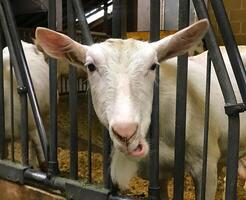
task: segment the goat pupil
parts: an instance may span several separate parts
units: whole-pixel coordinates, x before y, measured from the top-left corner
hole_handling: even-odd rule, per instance
[[[87,66],[90,72],[92,72],[96,70],[96,66],[93,64],[88,64]]]
[[[155,70],[156,68],[156,64],[153,64],[150,68],[151,70]]]

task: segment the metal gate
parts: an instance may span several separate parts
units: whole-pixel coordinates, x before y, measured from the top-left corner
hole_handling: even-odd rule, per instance
[[[58,189],[64,192],[67,199],[127,199],[127,197],[118,197],[116,188],[112,184],[109,173],[111,144],[108,132],[105,128],[103,134],[103,152],[104,186],[99,189],[91,182],[91,153],[92,115],[93,111],[90,93],[88,92],[88,165],[89,170],[87,183],[81,183],[78,179],[78,156],[77,103],[77,82],[71,80],[76,79],[76,68],[70,65],[69,80],[70,137],[70,178],[60,178],[57,157],[57,99],[56,60],[49,58],[50,72],[50,133],[49,142],[40,114],[37,99],[21,44],[16,29],[14,20],[8,0],[0,0],[0,7],[1,32],[0,39],[0,135],[0,178],[23,184],[38,185]],[[228,142],[226,200],[236,199],[236,193],[239,144],[239,113],[245,111],[246,91],[246,76],[243,64],[230,27],[222,1],[218,0],[210,0],[212,5],[233,69],[244,103],[237,103],[225,66],[224,62],[216,42],[212,29],[210,27],[205,39],[209,51],[207,77],[206,102],[203,159],[203,182],[201,199],[205,199],[207,143],[209,120],[209,103],[210,83],[211,61],[212,61],[221,87],[225,102],[225,112],[228,116]],[[5,137],[5,123],[4,112],[10,112],[4,109],[4,88],[2,46],[4,37],[10,51],[12,66],[11,71],[13,77],[14,72],[18,84],[17,88],[21,101],[20,131],[22,158],[21,164],[6,160],[5,149],[6,144]],[[185,137],[186,115],[187,61],[187,55],[178,57],[176,114],[175,137],[174,196],[175,200],[183,199],[184,183]],[[159,70],[156,70],[156,79],[154,87],[154,94],[152,120],[150,131],[149,193],[148,199],[160,199],[159,168]],[[30,103],[43,153],[48,169],[46,173],[36,169],[32,169],[29,163],[28,128],[28,102]],[[83,36],[82,44],[92,45],[93,41],[87,24],[82,4],[80,0],[67,0],[67,17],[68,35],[75,39],[75,21],[77,20]],[[125,36],[126,26],[125,10],[127,6],[127,0],[113,0],[112,37],[120,38]],[[159,40],[160,22],[160,0],[151,0],[150,11],[150,41]],[[179,28],[181,29],[189,25],[190,0],[179,0]],[[49,28],[56,30],[56,1],[50,0],[48,18]],[[192,0],[199,19],[208,18],[206,6],[203,0]],[[12,160],[14,160],[14,118],[12,117],[11,129],[12,133]],[[13,94],[11,96],[11,113],[14,117]],[[14,89],[12,84],[11,93]]]

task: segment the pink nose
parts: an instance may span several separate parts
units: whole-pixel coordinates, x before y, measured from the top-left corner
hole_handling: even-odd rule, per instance
[[[113,133],[117,136],[117,138],[123,142],[126,142],[130,140],[136,133],[138,128],[138,124],[136,123],[115,123],[114,125],[113,123],[112,129]]]

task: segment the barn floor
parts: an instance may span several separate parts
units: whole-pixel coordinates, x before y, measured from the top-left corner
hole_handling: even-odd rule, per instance
[[[67,148],[69,140],[69,133],[68,135],[69,123],[67,101],[68,101],[67,97],[62,97],[59,104],[58,109],[59,114],[58,121],[58,126],[59,134],[63,135],[61,140],[59,141],[60,147],[58,153],[59,161],[59,165],[62,173],[69,173],[69,151]],[[86,117],[87,108],[86,99],[82,94],[79,99],[79,107],[78,112],[79,116],[78,120],[79,140],[79,166],[84,166],[86,163],[86,167],[79,167],[79,177],[83,178],[87,178],[88,174],[87,157],[86,147],[87,149],[87,135],[86,131],[88,127],[86,122],[87,116]],[[92,135],[93,147],[93,151],[95,152],[92,157],[92,164],[93,168],[92,177],[94,183],[102,183],[102,157],[100,153],[102,148],[102,138],[100,134],[102,132],[102,128],[100,124],[97,120],[93,120],[93,131]],[[139,199],[143,199],[147,196],[148,186],[148,181],[142,179],[138,177],[134,177],[130,184],[130,189],[122,193]],[[194,192],[194,188],[192,180],[190,176],[186,174],[185,181],[185,199],[190,200],[195,199]],[[218,188],[216,196],[216,200],[223,200],[223,185],[224,183],[222,174],[219,178]],[[238,200],[246,200],[246,191],[243,190],[243,182],[239,180],[238,187]],[[173,180],[170,180],[168,187],[169,192],[169,196],[172,196],[173,186]]]

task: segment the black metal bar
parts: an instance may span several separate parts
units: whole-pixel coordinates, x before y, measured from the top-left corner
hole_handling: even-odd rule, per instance
[[[88,182],[91,183],[92,181],[92,125],[93,111],[92,98],[90,90],[88,92],[88,116],[87,114],[88,120]]]
[[[151,0],[150,9],[150,40],[151,42],[156,41],[160,39],[160,2],[157,0]]]
[[[209,50],[212,62],[213,62],[215,71],[219,81],[222,93],[224,97],[226,104],[236,104],[236,98],[225,66],[221,53],[217,44],[217,42],[213,31],[211,26],[210,26],[206,35],[205,36],[205,41]],[[193,2],[198,18],[201,19],[205,18],[209,19],[206,7],[204,1],[197,0],[193,0]]]
[[[12,53],[14,59],[13,60],[15,68],[15,74],[17,81],[18,85],[23,85],[23,81],[28,90],[28,94],[34,117],[38,131],[39,136],[41,143],[43,153],[46,161],[48,156],[47,151],[47,140],[46,135],[40,114],[36,96],[35,93],[33,85],[31,80],[30,73],[28,69],[27,64],[21,44],[17,33],[13,15],[11,9],[9,2],[10,1],[4,0],[2,0],[2,4],[0,10],[0,18],[6,40],[11,53]],[[4,10],[2,6],[2,5],[4,6]],[[23,80],[21,79],[22,76]],[[11,42],[14,41],[16,42]]]
[[[115,38],[125,38],[126,36],[126,13],[127,4],[126,0],[113,0],[113,5],[112,22],[112,37]]]
[[[231,63],[232,68],[234,72],[241,95],[244,103],[246,104],[246,74],[243,62],[239,52],[239,50],[231,28],[228,17],[226,13],[223,1],[219,0],[212,0],[211,2],[218,25],[221,32],[222,37]]]
[[[235,115],[229,116],[229,126],[228,145],[227,161],[226,176],[226,188],[225,199],[228,200],[233,199],[237,200],[237,174],[238,164],[239,144],[239,140],[240,136],[239,131],[240,131],[239,120],[239,114]]]
[[[121,9],[120,4],[121,6],[121,0],[113,0],[113,4],[112,21],[112,37],[117,38],[121,38],[122,34],[121,25],[121,14],[120,16]]]
[[[203,162],[202,171],[201,196],[201,200],[205,200],[206,185],[207,167],[207,161],[208,143],[209,124],[209,118],[210,100],[210,95],[211,77],[211,61],[210,56],[208,51],[207,56],[207,65],[206,84],[206,89],[205,104],[205,108],[204,127],[204,132],[203,151]]]
[[[15,115],[14,108],[14,102],[13,85],[13,68],[11,60],[11,55],[10,58],[10,67],[9,65],[10,69],[9,68],[10,76],[10,84],[9,82],[10,88],[9,94],[10,102],[10,110],[11,116],[10,114],[11,126],[11,130],[10,128],[11,132],[11,158],[14,163],[15,161],[15,146],[14,142],[15,138],[15,128],[14,113]]]
[[[112,187],[112,183],[110,175],[110,167],[111,159],[110,155],[111,151],[111,141],[108,130],[105,128],[103,128],[103,173],[104,187],[108,189],[111,189]]]
[[[17,89],[20,96],[20,106],[21,104],[20,116],[19,116],[21,120],[20,130],[20,134],[22,149],[21,147],[22,153],[22,164],[24,165],[28,165],[29,163],[29,156],[28,133],[28,109],[27,102],[28,104],[27,97],[27,89],[24,87],[18,87]]]
[[[70,118],[70,177],[74,179],[78,179],[78,132],[77,111],[78,107],[77,102],[77,87],[76,80],[77,76],[76,73],[76,69],[74,66],[70,66],[69,77],[69,98]]]
[[[3,51],[2,53],[3,45],[3,37],[2,30],[0,30],[0,159],[4,159],[7,152],[5,152],[5,118],[4,101],[4,77],[3,70],[4,72],[3,59]],[[2,28],[1,25],[0,27]]]
[[[228,200],[234,199],[235,200],[237,199],[237,176],[238,164],[239,146],[240,134],[239,118],[239,114],[234,114],[236,115],[230,115],[228,119],[229,119],[229,129],[228,140],[227,159],[226,179],[226,186],[225,199]]]
[[[229,178],[227,176],[226,197],[227,200],[232,199],[236,199],[236,187],[237,177],[236,172],[237,174],[238,156],[238,145],[234,145],[239,143],[239,123],[238,110],[236,114],[229,115],[229,122],[228,151],[227,160],[227,171]],[[223,94],[226,105],[226,107],[232,105],[237,105],[237,103],[233,89],[229,78],[226,69],[221,53],[219,50],[212,28],[210,27],[205,37],[205,40],[211,56],[214,66],[215,71]],[[208,15],[204,1],[193,0],[194,7],[199,18],[208,18]]]
[[[53,174],[53,175],[58,173],[58,169],[57,150],[57,62],[54,58],[49,58],[49,71],[50,99],[50,143],[49,154],[48,169],[49,173]],[[50,29],[56,30],[56,1],[54,0],[49,0],[48,21],[48,25]]]
[[[104,8],[104,12],[103,25],[103,31],[104,33],[108,33],[108,0],[104,0],[103,2],[104,2],[103,6],[104,4],[103,10]]]
[[[175,151],[174,182],[174,200],[182,200],[184,191],[184,183],[185,153],[186,119],[186,113],[187,91],[187,83],[188,61],[188,55],[178,56],[177,77],[176,103],[176,111],[175,134]],[[179,0],[179,29],[183,29],[185,27],[189,25],[189,18],[190,0]]]
[[[159,172],[159,65],[157,65],[155,75],[156,76],[153,90],[154,90],[152,109],[151,122],[149,136],[150,140],[149,167],[149,186],[148,191],[149,189],[148,199],[151,200],[159,200],[160,198]],[[152,0],[150,3],[150,40],[151,42],[156,41],[160,39],[160,1],[158,0]]]
[[[154,93],[152,109],[151,121],[149,137],[150,137],[149,144],[150,144],[149,163],[149,178],[148,199],[151,200],[158,200],[160,199],[160,195],[159,174],[159,64],[156,68],[156,77],[154,85]]]
[[[82,2],[78,0],[72,0],[75,11],[78,18],[78,20],[81,30],[81,34],[83,38],[82,38],[83,43],[89,45],[93,44],[93,40],[91,35],[90,32],[89,27],[87,23],[83,7]]]
[[[83,7],[81,1],[75,0],[73,0],[73,4],[75,12],[76,12],[81,30],[82,34],[82,40],[85,44],[89,45],[93,44],[93,40],[90,32],[89,27],[87,23]],[[92,113],[93,111],[91,97],[90,90],[88,93],[88,135],[88,171],[89,169],[88,176],[88,181],[91,182],[92,180],[92,168],[91,163],[92,165],[91,154],[92,147],[91,140],[91,136],[92,132],[91,128],[92,124]]]
[[[74,179],[78,179],[78,132],[77,111],[78,107],[77,102],[77,86],[76,79],[77,81],[76,69],[74,66],[70,66],[69,71],[69,107],[70,113],[69,111],[70,117],[70,177]],[[69,0],[67,2],[67,20],[68,34],[71,38],[75,38],[75,20],[74,9],[71,1]]]

